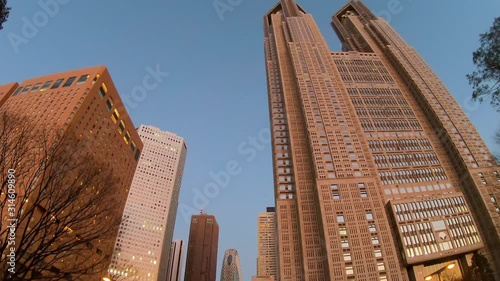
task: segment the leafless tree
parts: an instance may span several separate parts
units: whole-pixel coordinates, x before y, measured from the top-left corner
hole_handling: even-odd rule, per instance
[[[119,180],[114,178],[111,170],[87,155],[83,143],[78,141],[78,137],[65,134],[61,131],[36,131],[30,119],[3,113],[0,117],[0,179],[1,185],[0,208],[2,223],[0,231],[0,269],[0,280],[74,280],[80,278],[89,278],[106,271],[111,257],[104,254],[113,244],[120,221],[120,217],[116,211],[116,196]],[[9,263],[13,257],[14,263]]]

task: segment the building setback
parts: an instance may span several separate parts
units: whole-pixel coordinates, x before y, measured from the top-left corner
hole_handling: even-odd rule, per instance
[[[115,218],[96,218],[102,220],[109,220],[121,218],[132,179],[143,145],[123,104],[106,67],[98,66],[39,77],[26,80],[16,87],[15,91],[10,90],[4,91],[8,97],[0,107],[0,114],[7,113],[17,117],[28,117],[32,123],[33,129],[33,140],[45,133],[48,141],[54,140],[56,136],[78,141],[80,148],[78,152],[80,156],[92,155],[97,164],[106,164],[113,168],[113,176],[120,179],[115,196],[114,207]],[[88,254],[96,254],[105,258],[105,262],[109,264],[113,250],[113,244],[118,230],[117,226],[110,239],[100,241],[94,245],[88,244]],[[96,280],[106,275],[106,268],[96,275],[78,277],[82,280]],[[81,262],[77,261],[78,257],[66,257],[64,261],[68,264],[78,266]],[[69,233],[78,237],[78,228]],[[56,264],[54,270],[60,266]],[[17,262],[22,263],[22,259]]]
[[[115,246],[115,250],[112,263],[108,271],[113,275],[117,275],[126,280],[165,280],[167,276],[168,261],[177,212],[179,194],[186,156],[187,148],[184,139],[172,133],[163,131],[153,126],[142,125],[136,130],[144,143],[143,151],[133,179],[123,216],[122,222]]]
[[[184,281],[216,281],[217,254],[218,248],[219,228],[215,216],[202,213],[199,215],[193,215],[191,221],[187,255]]]
[[[184,253],[184,244],[183,240],[175,240],[171,245],[169,261],[168,262],[168,270],[167,277],[166,281],[181,281],[183,265]]]
[[[276,224],[275,207],[268,207],[265,212],[259,214],[258,219],[258,243],[257,270],[257,276],[271,276],[276,279],[277,277],[277,253]]]
[[[239,256],[237,250],[233,249],[228,249],[225,253],[223,260],[221,272],[221,276],[220,281],[242,281],[242,277],[241,264]]]
[[[443,266],[453,263],[464,272],[466,256],[487,244],[487,253],[495,268],[500,268],[498,261],[500,220],[497,200],[500,196],[498,166],[477,132],[452,96],[415,51],[382,19],[377,18],[359,1],[352,1],[334,15],[332,23],[343,44],[343,52],[331,52],[314,21],[294,0],[281,0],[264,18],[266,68],[268,77],[269,103],[272,128],[279,268],[278,277],[280,281],[323,280],[422,280]]]

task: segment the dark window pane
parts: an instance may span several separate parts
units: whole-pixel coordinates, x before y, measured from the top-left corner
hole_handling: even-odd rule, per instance
[[[59,87],[64,80],[65,79],[58,79],[51,88],[51,89],[55,89]]]
[[[27,85],[29,86],[26,86],[22,92],[23,93],[28,92],[31,87],[31,85]]]
[[[111,110],[113,105],[112,104],[110,100],[108,99],[106,102],[106,107],[109,112]]]
[[[79,85],[85,83],[89,76],[87,73],[86,75],[82,75],[77,82],[76,85]]]
[[[64,84],[63,87],[67,87],[71,85],[76,78],[75,75],[74,77],[70,77]]]
[[[107,95],[106,94],[105,90],[101,87],[99,89],[99,94],[101,98],[103,98]]]
[[[42,83],[38,83],[32,88],[32,92],[38,90],[40,88],[41,84]]]
[[[19,94],[23,88],[21,87],[19,87],[13,94],[13,96],[15,96]]]
[[[52,81],[50,81],[46,82],[42,87],[41,90],[45,90],[46,89],[51,85]]]

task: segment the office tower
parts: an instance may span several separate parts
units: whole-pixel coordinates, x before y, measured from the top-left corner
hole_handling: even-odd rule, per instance
[[[435,272],[430,264],[439,263],[444,267],[452,263],[465,272],[465,256],[483,247],[483,242],[487,243],[491,257],[498,254],[498,184],[497,177],[498,168],[484,143],[453,97],[423,61],[384,20],[376,17],[359,1],[352,1],[333,17],[333,24],[343,43],[343,52],[331,52],[314,21],[294,0],[281,0],[264,18],[266,68],[268,77],[269,101],[272,129],[279,267],[278,276],[279,280],[422,280]],[[499,268],[496,258],[492,258],[494,267]],[[479,234],[477,222],[485,232]]]
[[[137,131],[144,145],[143,151],[134,176],[125,208],[119,234],[116,241],[113,259],[109,272],[115,275],[121,275],[124,280],[166,280],[169,254],[175,223],[179,196],[187,148],[184,139],[172,133],[163,131],[153,126],[140,125]]]
[[[219,232],[219,228],[215,216],[202,213],[199,215],[193,215],[191,221],[187,255],[184,281],[215,281],[216,279],[217,256]]]
[[[107,69],[103,65],[30,79],[22,82],[0,108],[0,114],[6,112],[15,116],[31,118],[33,140],[42,139],[50,143],[57,138],[65,140],[78,141],[79,148],[74,157],[84,158],[86,155],[92,157],[95,163],[110,167],[114,177],[118,180],[114,197],[108,204],[113,204],[113,215],[106,217],[102,210],[102,216],[89,217],[88,221],[80,216],[81,221],[91,226],[97,220],[110,222],[121,218],[132,179],[143,145],[128,115]],[[53,273],[68,266],[80,268],[86,263],[80,259],[81,255],[95,255],[96,260],[104,261],[98,265],[103,271],[96,276],[68,276],[85,280],[96,280],[105,275],[112,255],[114,242],[118,229],[118,225],[107,233],[105,240],[93,239],[87,241],[86,250],[82,250],[80,257],[76,255],[64,258],[64,263],[54,263]],[[85,228],[68,225],[65,230],[79,240]],[[35,217],[40,217],[50,202],[46,201],[34,207]],[[59,218],[66,217],[63,212],[74,209],[68,208],[59,210]],[[24,261],[21,257],[17,262],[18,269]],[[33,150],[33,160],[38,159],[39,155]],[[68,185],[72,182],[67,177],[65,181]],[[50,237],[49,232],[42,237]],[[20,174],[28,171],[16,171]],[[115,190],[111,185],[108,190]],[[19,193],[20,199],[25,195]],[[92,210],[85,207],[81,210]],[[34,204],[35,199],[28,202]],[[80,203],[76,202],[72,206],[76,206]],[[82,196],[75,199],[82,200]],[[32,207],[27,206],[25,211]],[[20,228],[17,233],[22,233]]]
[[[221,272],[221,276],[220,281],[241,281],[242,279],[241,262],[237,250],[233,249],[228,249],[225,253],[222,266]]]
[[[268,276],[252,276],[252,281],[275,281],[276,279],[272,278],[274,277]]]
[[[170,255],[168,263],[168,270],[167,277],[166,281],[181,281],[183,261],[184,255],[184,242],[181,240],[176,240],[171,243]]]
[[[277,255],[276,226],[275,207],[268,207],[266,212],[260,213],[258,219],[258,242],[257,273],[258,276],[273,276],[276,280],[277,274],[276,275],[277,266]]]

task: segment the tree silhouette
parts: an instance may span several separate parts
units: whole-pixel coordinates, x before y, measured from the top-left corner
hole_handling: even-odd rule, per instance
[[[0,30],[4,29],[3,28],[3,22],[4,24],[7,20],[10,12],[11,7],[7,7],[7,0],[0,0]]]
[[[112,176],[112,171],[106,168],[91,157],[82,155],[83,145],[74,135],[62,136],[48,132],[34,134],[34,127],[30,119],[3,113],[0,117],[0,217],[3,218],[0,233],[0,280],[74,280],[95,275],[106,271],[111,257],[104,255],[103,247],[114,240],[120,221],[116,214],[114,194],[117,190],[119,181]],[[15,256],[13,264],[9,264],[11,256]]]
[[[486,98],[491,98],[490,103],[498,111],[500,111],[500,17],[496,17],[489,31],[480,35],[480,46],[473,54],[473,62],[478,69],[472,73],[467,75],[467,77],[474,90],[472,96],[474,100],[478,100],[481,102]]]
[[[479,253],[475,253],[472,258],[472,264],[470,270],[469,276],[463,280],[472,281],[495,281],[490,265],[487,259],[483,255]]]

